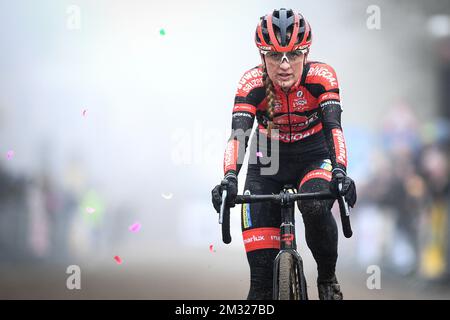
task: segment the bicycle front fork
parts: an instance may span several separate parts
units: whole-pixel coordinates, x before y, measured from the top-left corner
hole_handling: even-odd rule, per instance
[[[282,223],[280,227],[280,251],[277,255],[274,261],[273,295],[273,300],[278,300],[279,294],[279,270],[281,253],[288,252],[293,258],[293,265],[296,281],[299,287],[301,300],[308,300],[306,280],[303,270],[303,262],[301,257],[297,251],[296,239],[295,235],[294,204],[289,204],[287,205],[282,205],[281,209],[282,215]]]

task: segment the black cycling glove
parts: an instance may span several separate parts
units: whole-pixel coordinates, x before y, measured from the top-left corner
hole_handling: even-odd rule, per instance
[[[232,207],[236,206],[234,202],[237,195],[238,189],[238,183],[237,178],[235,174],[228,173],[224,178],[227,182],[226,186],[227,194],[227,206]],[[219,214],[220,208],[222,201],[222,193],[224,186],[220,184],[214,187],[212,191],[212,202],[215,209]]]
[[[349,206],[353,208],[356,202],[357,198],[356,187],[354,181],[350,177],[346,176],[345,171],[339,168],[335,168],[332,172],[332,178],[330,184],[330,190],[336,198],[340,195],[345,196],[345,200],[346,200]],[[339,184],[342,184],[341,193],[338,192],[339,188],[338,187]]]

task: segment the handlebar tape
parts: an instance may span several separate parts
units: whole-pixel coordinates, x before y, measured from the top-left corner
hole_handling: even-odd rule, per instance
[[[343,196],[338,196],[338,201],[340,209],[340,213],[343,231],[344,235],[347,239],[351,237],[353,233],[351,228],[350,217],[350,213],[348,205],[345,200]]]
[[[230,228],[230,210],[229,208],[225,208],[223,215],[222,230],[222,239],[225,244],[227,244],[231,243],[232,237],[231,239]]]

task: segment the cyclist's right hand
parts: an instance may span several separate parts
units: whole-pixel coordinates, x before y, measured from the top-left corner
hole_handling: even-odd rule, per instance
[[[226,183],[225,186],[221,184],[215,186],[212,191],[212,202],[215,209],[219,214],[222,201],[222,192],[225,187],[227,191],[227,206],[232,207],[236,206],[234,202],[237,195],[238,189],[238,184],[237,177],[233,174],[227,174],[225,178],[221,181],[223,182],[225,179]]]

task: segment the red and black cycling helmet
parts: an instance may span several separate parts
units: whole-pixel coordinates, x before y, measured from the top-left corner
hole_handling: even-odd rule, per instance
[[[281,8],[260,18],[255,34],[255,40],[257,47],[261,50],[266,51],[287,52],[302,49],[309,49],[312,39],[311,29],[309,24],[306,20],[300,13],[296,13],[290,9]]]

